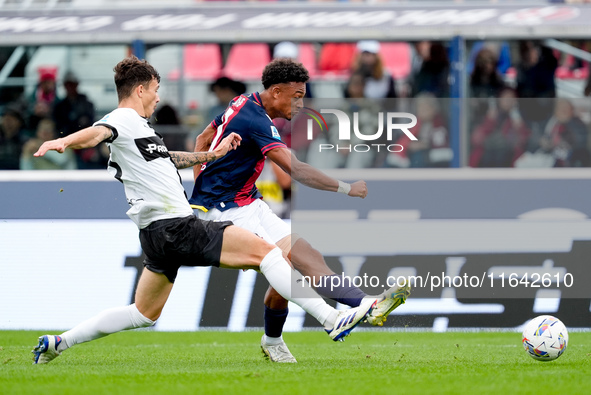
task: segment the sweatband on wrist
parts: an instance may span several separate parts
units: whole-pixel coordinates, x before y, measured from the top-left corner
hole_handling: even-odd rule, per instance
[[[337,191],[338,193],[342,193],[346,195],[348,195],[351,189],[351,185],[342,181],[338,180],[338,187]]]

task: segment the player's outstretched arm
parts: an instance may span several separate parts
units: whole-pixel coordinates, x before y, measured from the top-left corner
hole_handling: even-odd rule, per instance
[[[228,151],[235,149],[240,145],[241,137],[237,133],[232,133],[222,140],[215,150],[207,152],[193,152],[171,151],[169,153],[173,162],[178,169],[181,169],[190,167],[215,160],[226,155]]]
[[[94,147],[108,138],[112,137],[112,131],[108,127],[102,126],[92,126],[79,131],[63,138],[47,141],[41,145],[41,146],[33,156],[38,157],[45,155],[46,152],[51,150],[63,153],[66,148],[79,149]]]
[[[366,183],[362,180],[349,184],[343,182],[330,177],[321,171],[313,167],[306,163],[299,161],[293,153],[288,148],[276,148],[267,152],[267,156],[287,173],[295,180],[309,187],[316,189],[335,192],[340,192],[355,197],[365,198],[368,192]]]

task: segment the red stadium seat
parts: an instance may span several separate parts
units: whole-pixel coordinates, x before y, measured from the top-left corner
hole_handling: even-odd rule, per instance
[[[303,43],[299,45],[299,50],[298,61],[301,62],[308,71],[311,78],[315,77],[318,73],[316,62],[316,56],[314,48],[312,44],[308,43]]]
[[[222,66],[221,52],[218,44],[188,44],[183,47],[183,57],[184,61],[183,68],[185,78],[191,80],[211,80],[217,78],[221,74]],[[168,75],[169,79],[175,80],[179,78],[180,74],[179,69],[171,71]]]
[[[236,80],[260,80],[264,68],[270,61],[270,53],[269,46],[264,43],[252,43],[242,44],[234,44],[230,50],[226,64],[223,70],[223,74],[229,78]]]
[[[382,42],[380,46],[380,54],[387,70],[389,70],[394,79],[404,79],[411,73],[411,50],[408,43],[398,42]]]
[[[327,43],[322,46],[318,66],[319,71],[323,77],[328,77],[332,76],[337,77],[346,77],[349,75],[356,52],[356,44],[352,43]]]

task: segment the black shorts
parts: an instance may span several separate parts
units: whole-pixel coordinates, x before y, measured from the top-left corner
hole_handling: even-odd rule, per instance
[[[193,215],[185,217],[161,220],[153,222],[147,227],[140,230],[140,242],[145,255],[144,265],[149,271],[165,274],[173,284],[180,266],[215,266],[219,267],[221,254],[224,228],[234,224],[230,221],[208,221],[202,220]]]

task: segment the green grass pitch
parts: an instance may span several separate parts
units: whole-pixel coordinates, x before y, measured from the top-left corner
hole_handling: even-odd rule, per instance
[[[273,364],[262,357],[259,347],[261,332],[232,333],[224,332],[166,332],[138,331],[121,333],[69,349],[49,365],[32,365],[32,350],[41,331],[0,331],[0,394],[230,394],[426,394],[430,393],[469,394],[559,393],[570,394],[589,394],[591,386],[591,332],[571,332],[567,351],[558,359],[551,362],[538,362],[529,357],[522,348],[519,333],[491,332],[468,333],[392,332],[378,330],[355,332],[342,343],[332,342],[324,333],[317,331],[283,334],[299,364]]]

